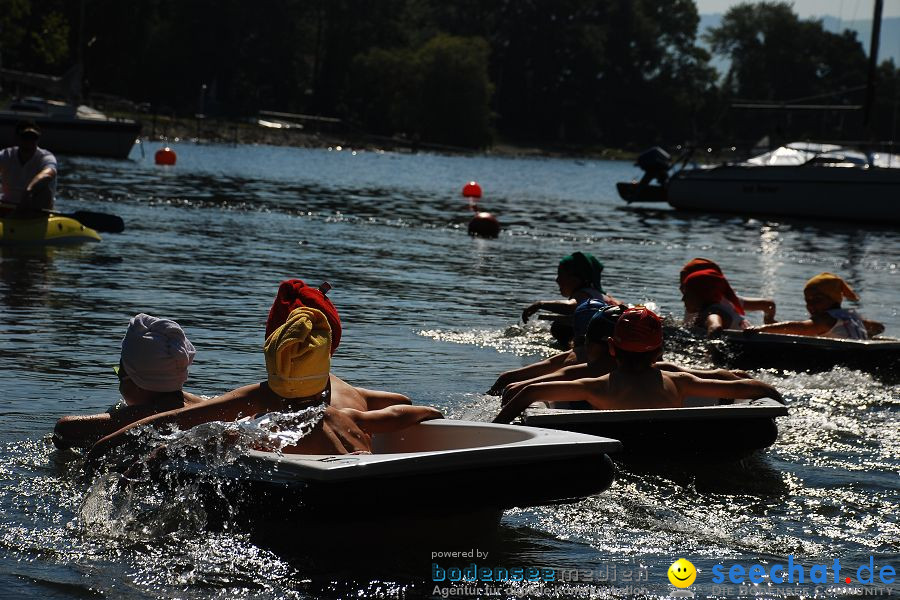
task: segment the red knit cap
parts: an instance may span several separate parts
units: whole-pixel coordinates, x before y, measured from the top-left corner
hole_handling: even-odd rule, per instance
[[[720,302],[724,299],[728,300],[738,314],[744,315],[745,311],[742,307],[741,302],[722,273],[712,269],[695,271],[684,278],[682,285],[683,292],[693,294],[704,306]]]
[[[683,286],[685,278],[692,273],[703,270],[713,270],[722,273],[721,268],[714,262],[708,259],[699,257],[693,259],[684,265],[680,273],[680,281]]]
[[[615,325],[613,339],[615,347],[628,352],[646,352],[660,348],[663,342],[662,327],[662,322],[659,316],[644,306],[639,306],[625,310]]]
[[[326,317],[331,329],[331,354],[333,355],[339,344],[341,336],[341,322],[336,308],[323,292],[319,289],[308,286],[300,279],[289,279],[281,282],[275,299],[270,310],[266,323],[266,340],[279,327],[284,324],[292,311],[296,308],[303,306],[320,310]]]

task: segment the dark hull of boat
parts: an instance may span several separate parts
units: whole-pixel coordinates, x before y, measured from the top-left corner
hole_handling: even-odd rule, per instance
[[[623,443],[624,451],[613,456],[624,458],[675,460],[685,457],[713,462],[738,460],[770,446],[777,440],[778,430],[774,418],[746,419],[739,424],[705,419],[684,421],[673,427],[672,423],[654,421],[622,423],[575,424],[558,427],[565,430],[619,439]],[[550,424],[542,424],[542,427],[553,428]]]
[[[435,544],[483,542],[495,537],[504,509],[574,502],[607,489],[614,481],[615,467],[608,455],[546,461],[512,469],[507,466],[484,467],[474,464],[467,468],[444,472],[392,477],[376,476],[340,482],[285,481],[265,481],[251,474],[223,473],[215,477],[178,474],[179,480],[197,487],[203,502],[207,528],[214,530],[238,529],[252,533],[257,540],[316,539],[322,550],[343,550],[348,535],[370,538],[378,542],[378,546],[391,550],[421,548],[432,550]]]
[[[775,400],[763,399],[720,406],[701,406],[679,409],[648,409],[607,411],[599,410],[574,410],[530,409],[526,412],[525,424],[550,429],[557,429],[617,439],[622,442],[622,451],[612,455],[616,458],[665,460],[726,461],[737,460],[770,446],[776,441],[778,433],[775,417],[787,415],[787,409]]]
[[[628,183],[622,182],[618,182],[616,185],[620,197],[627,202],[667,202],[667,195],[666,188],[658,185],[651,185],[641,186],[637,183],[632,182]]]
[[[17,122],[23,119],[33,119],[43,131],[39,145],[55,154],[65,155],[88,156],[124,159],[128,157],[141,130],[141,123],[130,120],[107,120],[45,117],[24,112],[0,111],[0,147],[6,147],[15,145],[14,129]]]
[[[711,345],[715,361],[731,365],[746,367],[777,367],[808,370],[829,369],[838,364],[869,371],[884,370],[900,372],[900,340],[881,339],[869,340],[851,340],[764,333],[748,333],[737,331],[725,331],[720,339]]]
[[[467,468],[444,472],[410,475],[362,477],[340,482],[282,481],[266,481],[249,475],[237,476],[233,473],[218,480],[217,495],[237,502],[228,509],[242,521],[286,521],[320,519],[328,521],[356,513],[363,504],[367,513],[383,518],[416,516],[420,518],[447,514],[499,512],[506,509],[572,502],[603,491],[611,485],[615,471],[611,459],[605,454],[538,462],[514,468],[507,466],[484,467],[474,464]]]
[[[627,202],[667,202],[678,210],[701,212],[850,221],[889,224],[900,223],[900,168],[867,168],[813,165],[793,166],[761,166],[724,165],[714,168],[688,169],[675,173],[665,186],[617,182],[617,192]]]
[[[373,435],[373,454],[320,456],[251,451],[227,465],[212,467],[192,461],[172,462],[167,467],[177,479],[198,485],[204,493],[206,510],[212,522],[305,524],[343,522],[350,515],[367,515],[369,521],[381,519],[433,519],[442,515],[488,515],[501,513],[504,509],[570,502],[607,490],[614,478],[615,469],[607,453],[621,448],[618,441],[543,429],[474,422],[434,420],[394,433]]]
[[[755,167],[725,165],[712,169],[690,169],[675,174],[667,184],[667,200],[675,209],[695,211],[730,213],[746,215],[763,215],[879,223],[900,223],[900,168],[866,169],[849,167],[805,166],[777,166]]]
[[[411,571],[418,573],[427,572],[431,565],[430,554],[440,548],[490,548],[500,550],[502,511],[491,510],[481,511],[473,510],[424,514],[414,511],[404,514],[382,515],[370,512],[363,500],[355,507],[336,518],[320,519],[313,518],[295,519],[271,518],[254,520],[248,532],[255,543],[272,550],[281,556],[297,557],[306,564],[315,563],[326,564],[328,569],[337,562],[347,562],[348,540],[364,540],[367,554],[365,563],[353,567],[354,576],[369,571],[371,579],[381,578],[388,569],[396,570],[398,563],[406,563]],[[406,507],[418,500],[414,497],[406,499]],[[220,529],[214,521],[207,525],[212,529]]]

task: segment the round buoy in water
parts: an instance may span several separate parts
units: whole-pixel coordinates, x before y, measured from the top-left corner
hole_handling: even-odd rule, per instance
[[[176,162],[176,153],[167,146],[155,152],[155,163],[159,165],[174,165]]]
[[[495,238],[499,235],[500,229],[500,224],[495,216],[488,212],[479,212],[469,221],[468,230],[469,235],[482,237]]]
[[[463,188],[462,193],[464,197],[469,197],[480,198],[482,195],[482,191],[481,187],[478,183],[474,181],[469,181]]]

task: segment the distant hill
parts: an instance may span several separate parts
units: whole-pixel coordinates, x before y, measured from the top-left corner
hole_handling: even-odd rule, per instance
[[[892,58],[895,65],[900,66],[900,17],[883,18],[882,23],[879,48],[879,63]],[[826,31],[837,32],[849,29],[857,32],[857,39],[861,41],[868,56],[872,23],[871,19],[862,20],[844,21],[832,16],[825,16],[821,18]],[[702,36],[709,28],[720,26],[723,15],[717,12],[716,14],[701,14],[698,29],[698,35]],[[730,65],[729,60],[714,55],[712,63],[723,75]],[[707,49],[710,47],[700,37],[700,45]]]

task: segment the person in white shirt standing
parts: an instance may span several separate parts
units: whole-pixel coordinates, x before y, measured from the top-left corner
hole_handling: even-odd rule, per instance
[[[0,181],[2,188],[0,215],[23,215],[53,208],[56,189],[57,169],[57,161],[52,153],[37,146],[42,131],[32,119],[18,122],[15,131],[17,145],[0,150]]]

